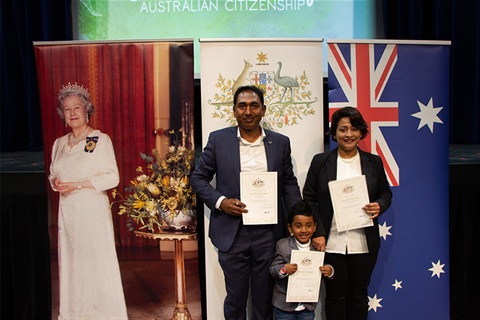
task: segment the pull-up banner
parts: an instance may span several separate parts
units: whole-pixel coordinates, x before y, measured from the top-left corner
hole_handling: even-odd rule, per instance
[[[313,154],[323,152],[323,94],[322,39],[200,39],[201,58],[202,134],[204,147],[210,132],[224,127],[237,125],[233,113],[233,94],[239,85],[257,85],[265,92],[266,113],[262,126],[290,137],[294,170],[302,189]],[[223,319],[223,302],[225,295],[225,286],[215,250],[207,236],[205,244],[207,319]],[[205,234],[208,234],[209,211],[206,207]]]
[[[34,43],[39,87],[40,102],[47,173],[51,160],[51,150],[55,139],[71,131],[57,115],[57,95],[63,85],[78,83],[88,89],[95,112],[88,125],[109,135],[113,143],[120,176],[119,193],[126,196],[125,187],[139,176],[138,166],[146,167],[146,162],[141,158],[140,153],[150,154],[155,147],[163,158],[172,142],[169,132],[183,130],[182,143],[187,148],[194,149],[194,130],[193,39],[173,39],[168,40],[116,41],[66,41]],[[172,300],[172,304],[163,310],[165,314],[181,314],[173,300],[175,295],[184,315],[187,304],[181,294],[192,287],[189,282],[183,289],[177,278],[178,274],[173,274],[173,268],[151,270],[146,276],[146,294]],[[123,248],[160,247],[160,256],[173,252],[173,241],[151,240],[135,236],[133,229],[140,230],[142,223],[134,224],[126,214],[119,216],[119,201],[111,204],[116,246]],[[136,314],[144,314],[143,309],[151,309],[149,298],[141,301],[134,286],[125,286],[124,291],[128,310]],[[58,194],[49,187],[48,191],[52,209],[50,223],[51,244],[56,247],[58,224],[57,220]],[[201,319],[200,294],[194,290],[189,292],[189,305],[193,304],[191,315],[196,319]],[[182,240],[185,259],[198,257],[197,240]],[[171,286],[175,282],[176,292],[168,291],[156,282],[158,273],[167,274],[171,272]],[[199,282],[198,268],[193,264],[185,266],[192,282]],[[57,318],[58,301],[53,301],[52,318]],[[137,265],[138,261],[120,261],[123,266]],[[89,230],[85,229],[85,237],[90,237]],[[128,283],[128,279],[123,278],[123,284]],[[91,221],[92,227],[98,222]],[[143,256],[140,252],[136,257]]]
[[[342,106],[357,107],[369,125],[370,134],[359,144],[360,148],[378,155],[382,158],[387,176],[393,191],[392,207],[378,219],[382,245],[369,288],[369,319],[449,319],[449,202],[448,162],[449,158],[449,76],[450,42],[414,41],[328,41],[329,115]]]

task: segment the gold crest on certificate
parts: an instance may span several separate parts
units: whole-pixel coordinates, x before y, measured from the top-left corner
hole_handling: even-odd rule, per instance
[[[368,215],[364,212],[363,207],[370,202],[369,199],[365,175],[348,179],[332,181],[328,182],[334,213],[335,221],[339,232],[355,229],[373,226],[373,222]]]
[[[240,172],[240,194],[241,200],[246,206],[248,213],[242,213],[243,224],[248,225],[277,224],[277,172]]]
[[[296,272],[289,276],[287,287],[286,302],[318,302],[321,282],[322,273],[319,268],[323,265],[325,253],[318,251],[308,251],[292,250],[290,263],[296,263],[298,267]]]

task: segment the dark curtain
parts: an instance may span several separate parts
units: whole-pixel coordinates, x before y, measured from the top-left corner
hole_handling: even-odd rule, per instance
[[[14,1],[0,1],[0,80],[0,152],[15,151],[42,151],[42,133],[37,79],[33,45],[33,41],[72,40],[70,0],[44,0],[40,1],[16,0]],[[1,238],[1,296],[0,319],[51,319],[50,280],[50,264],[48,230],[48,204],[45,189],[45,178],[43,173],[31,176],[29,174],[13,175],[2,173],[0,177],[1,201],[0,215]]]
[[[441,40],[452,40],[451,51],[450,127],[450,144],[480,144],[480,138],[480,5],[480,1],[432,0],[383,0],[384,12],[385,38],[390,39]]]
[[[477,253],[480,242],[480,232],[477,230],[480,225],[480,164],[466,164],[462,165],[450,165],[450,220],[450,296],[451,320],[476,319],[480,319],[480,311],[477,304],[480,299],[480,292],[478,289],[480,285],[480,279],[478,276],[478,267],[480,263],[480,259]]]
[[[1,74],[0,90],[1,112],[1,137],[0,152],[15,151],[42,151],[42,135],[37,80],[33,47],[32,41],[72,40],[71,8],[69,0],[44,0],[38,1],[16,0],[14,1],[1,1],[1,26],[0,30]]]
[[[1,252],[1,298],[0,319],[51,319],[50,270],[50,263],[48,229],[48,200],[46,194],[45,175],[41,173],[0,173],[0,187],[2,191],[0,198],[0,230]]]
[[[480,1],[432,0],[428,1],[416,0],[384,0],[385,38],[390,39],[442,40],[452,40],[451,50],[450,111],[450,144],[480,144]],[[477,273],[480,258],[476,253],[480,240],[478,211],[480,213],[480,176],[479,163],[468,165],[450,165],[450,272],[450,317],[455,320],[480,318],[480,311],[476,305],[480,297],[478,289],[480,282]]]

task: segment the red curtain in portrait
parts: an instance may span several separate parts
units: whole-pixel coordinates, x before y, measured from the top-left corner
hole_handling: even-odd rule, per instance
[[[39,87],[43,133],[43,141],[47,177],[51,160],[51,149],[56,138],[70,132],[56,112],[57,94],[62,85],[75,82],[89,89],[95,110],[89,125],[108,134],[112,138],[120,174],[120,183],[117,188],[121,193],[132,178],[137,177],[136,168],[144,162],[140,157],[140,152],[150,153],[153,148],[160,145],[159,140],[163,138],[153,134],[160,127],[166,129],[182,127],[186,123],[191,124],[184,128],[187,134],[193,136],[193,43],[188,42],[110,42],[104,43],[90,42],[86,43],[70,42],[35,43],[35,50]],[[127,216],[118,216],[118,205],[112,205],[112,211],[117,245],[124,247],[157,246],[157,242],[137,237],[126,228]],[[48,185],[52,216],[50,226],[51,244],[56,247],[58,196]],[[172,85],[171,80],[179,77],[188,82],[182,86]],[[192,110],[187,110],[176,103],[185,102]],[[171,70],[173,65],[181,65],[180,70]],[[180,122],[171,120],[179,118]],[[176,113],[180,115],[171,117]]]

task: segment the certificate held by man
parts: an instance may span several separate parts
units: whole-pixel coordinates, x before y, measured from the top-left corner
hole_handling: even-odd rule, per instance
[[[277,224],[277,172],[240,172],[240,193],[241,201],[247,205],[248,213],[242,213],[244,226],[245,225]]]
[[[334,211],[335,221],[339,232],[372,226],[373,226],[373,222],[362,208],[370,202],[369,199],[365,175],[357,177],[342,180],[330,181],[328,184]]]
[[[316,251],[308,251],[292,250],[290,263],[295,263],[298,267],[297,271],[293,274],[289,276],[287,287],[286,302],[318,302],[322,275],[320,268],[323,265],[325,252]]]

